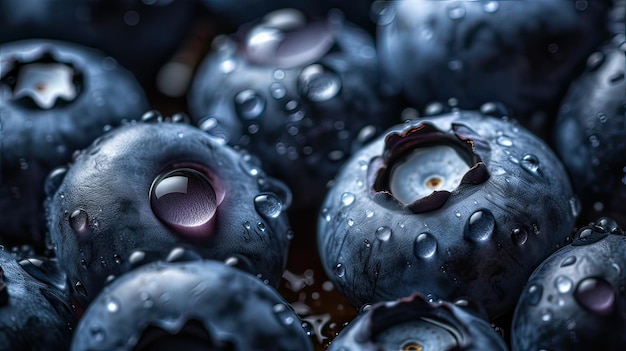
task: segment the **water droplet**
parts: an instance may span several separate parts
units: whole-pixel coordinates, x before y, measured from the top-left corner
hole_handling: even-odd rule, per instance
[[[511,238],[514,243],[520,246],[523,245],[527,242],[528,238],[528,234],[527,234],[526,230],[518,228],[514,228],[511,234]]]
[[[106,336],[104,329],[101,328],[103,327],[97,326],[93,326],[88,330],[90,330],[90,334],[93,339],[96,343],[100,343],[103,342]]]
[[[137,251],[133,251],[130,255],[128,261],[131,265],[136,265],[143,261],[145,257],[145,252],[140,250],[135,250]]]
[[[284,71],[280,69],[276,69],[273,73],[274,80],[275,79],[280,80],[284,79],[286,75]]]
[[[180,234],[198,237],[204,236],[211,233],[212,221],[217,210],[217,193],[205,175],[193,169],[181,168],[161,174],[156,178],[150,191],[150,202],[152,210],[158,219]]]
[[[386,226],[381,226],[376,229],[375,234],[376,238],[382,241],[387,241],[391,238],[392,232],[391,228],[390,228]]]
[[[354,202],[356,198],[354,194],[349,192],[346,192],[341,195],[341,202],[344,206],[348,206],[354,203]]]
[[[280,83],[275,82],[270,85],[270,93],[273,98],[277,99],[281,99],[285,97],[286,95],[286,89],[284,85]]]
[[[461,19],[465,16],[466,12],[466,10],[464,6],[460,3],[452,3],[447,9],[447,13],[449,18],[455,20]]]
[[[591,72],[595,70],[601,66],[605,59],[605,55],[601,52],[594,52],[588,56],[587,62],[587,70]]]
[[[496,12],[499,8],[499,2],[497,1],[487,1],[483,6],[483,10],[488,13],[492,13]]]
[[[286,305],[282,304],[277,304],[273,306],[273,311],[279,320],[279,321],[285,325],[292,325],[295,321],[296,320],[294,314],[291,309],[289,309]]]
[[[90,231],[88,224],[88,217],[87,212],[81,209],[75,209],[71,214],[69,218],[69,225],[77,235],[89,235]]]
[[[439,114],[443,112],[443,104],[442,104],[438,102],[432,102],[427,105],[424,112],[427,116]]]
[[[555,279],[554,283],[556,288],[559,293],[565,293],[569,292],[572,288],[573,284],[572,280],[565,276],[560,275]]]
[[[345,268],[342,263],[337,263],[334,268],[334,272],[337,277],[341,278],[345,276]]]
[[[469,218],[466,225],[464,236],[465,239],[477,242],[484,241],[490,238],[493,232],[495,225],[495,219],[493,215],[490,211],[485,209],[474,212]]]
[[[282,202],[278,197],[271,193],[266,193],[258,195],[254,198],[254,203],[256,211],[261,215],[269,219],[278,218],[282,212]]]
[[[373,217],[374,215],[374,211],[370,209],[366,209],[365,212],[366,217],[369,218]]]
[[[311,101],[317,102],[321,102],[329,100],[337,95],[341,88],[341,80],[337,74],[319,64],[314,64],[304,68],[301,73],[298,80],[300,90],[303,96],[304,96]]]
[[[560,267],[566,267],[571,265],[575,263],[576,261],[576,257],[574,256],[569,256],[561,263]]]
[[[601,315],[610,315],[614,308],[615,298],[615,290],[611,285],[611,284],[602,278],[589,277],[579,282],[574,293],[574,297],[579,304],[586,309],[594,313]]]
[[[257,222],[257,226],[261,232],[264,232],[266,229],[266,225],[262,222]]]
[[[547,322],[551,321],[552,317],[552,312],[549,310],[544,310],[541,315],[541,317],[542,321],[547,323]]]
[[[367,125],[363,127],[362,127],[360,131],[358,132],[357,137],[357,141],[360,143],[364,144],[371,140],[376,134],[376,127],[375,127],[371,125]]]
[[[75,284],[75,291],[81,295],[86,296],[87,296],[87,292],[84,286],[81,281],[76,281]]]
[[[119,311],[120,307],[120,303],[115,298],[108,296],[110,297],[105,298],[104,303],[106,307],[106,310],[110,313],[115,313]]]
[[[496,139],[497,144],[505,147],[509,147],[513,146],[513,141],[508,137],[504,135],[500,136]]]
[[[347,221],[348,226],[352,227],[354,224],[354,219],[350,218],[348,218]]]
[[[249,89],[241,91],[235,97],[236,110],[239,116],[244,119],[254,119],[260,117],[264,111],[266,103],[264,98],[253,90]]]
[[[541,285],[532,284],[528,289],[527,292],[527,299],[529,304],[534,306],[535,305],[539,304],[540,301],[542,297],[543,289]]]
[[[425,258],[430,258],[436,253],[438,244],[436,238],[432,234],[424,232],[418,235],[415,240],[414,245],[414,255],[418,257]]]
[[[573,217],[576,218],[580,214],[581,208],[581,204],[578,198],[579,197],[574,196],[573,197],[569,199],[570,209]]]

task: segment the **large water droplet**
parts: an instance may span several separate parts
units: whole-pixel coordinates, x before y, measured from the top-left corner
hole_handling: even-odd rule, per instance
[[[513,146],[513,141],[507,136],[504,135],[497,137],[496,141],[498,145],[504,146],[505,147],[509,147]]]
[[[139,250],[135,250],[137,251],[133,251],[129,256],[128,261],[131,265],[137,265],[143,261],[146,255],[144,251]]]
[[[90,231],[88,224],[88,217],[87,212],[81,209],[76,209],[70,214],[69,221],[70,226],[77,235],[89,235]]]
[[[386,226],[381,226],[376,229],[375,234],[376,238],[382,241],[387,241],[391,238],[392,232],[391,228],[390,228]]]
[[[438,244],[436,238],[432,234],[424,232],[419,234],[416,238],[414,242],[414,255],[418,257],[425,258],[430,258],[436,253]]]
[[[573,287],[573,283],[571,279],[565,276],[560,275],[555,279],[554,283],[556,288],[559,293],[565,293],[569,292],[572,288]]]
[[[535,175],[539,175],[540,173],[539,167],[540,163],[538,159],[535,155],[529,154],[528,154],[524,156],[520,162],[520,166],[526,171],[531,174]]]
[[[304,96],[311,101],[317,102],[321,102],[329,100],[337,95],[341,88],[341,80],[337,74],[329,70],[318,64],[314,64],[304,68],[300,74],[298,83],[303,96]]]
[[[199,237],[211,234],[211,224],[217,210],[217,198],[215,190],[207,178],[201,173],[192,169],[182,168],[162,174],[156,178],[150,191],[150,201],[152,210],[157,218],[180,234]]]
[[[607,281],[602,278],[589,277],[579,282],[574,293],[574,297],[579,304],[586,309],[594,313],[601,315],[608,315],[613,311],[615,299],[615,289]]]
[[[542,297],[543,289],[541,285],[532,284],[528,289],[527,292],[527,300],[529,304],[534,306],[535,305],[539,304],[540,301]]]
[[[479,242],[489,239],[493,232],[495,225],[495,219],[492,213],[488,210],[485,209],[474,212],[469,218],[465,229],[464,238],[468,240]]]
[[[447,11],[447,13],[449,18],[455,20],[461,19],[465,16],[466,12],[466,10],[462,3],[452,3],[448,6]]]
[[[261,215],[269,219],[273,219],[279,217],[282,211],[282,202],[278,197],[271,193],[267,193],[258,195],[254,199],[254,203],[256,211]]]
[[[257,118],[261,116],[265,109],[266,103],[264,98],[253,90],[249,89],[239,92],[235,97],[235,102],[237,114],[244,119],[253,119]]]
[[[348,206],[354,203],[354,202],[356,198],[354,194],[349,192],[346,192],[341,195],[341,202],[344,206]]]
[[[487,1],[483,6],[483,10],[488,13],[492,13],[496,12],[499,8],[500,5],[498,1]]]

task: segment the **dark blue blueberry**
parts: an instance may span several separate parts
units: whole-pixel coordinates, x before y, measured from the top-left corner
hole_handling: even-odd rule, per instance
[[[576,213],[571,207],[575,200],[566,172],[558,159],[542,140],[510,120],[487,116],[471,111],[457,111],[452,113],[412,120],[392,128],[388,132],[360,150],[346,163],[327,194],[318,219],[318,243],[324,268],[337,287],[353,305],[393,300],[417,291],[448,301],[467,295],[485,308],[491,319],[511,311],[524,284],[536,266],[551,253],[564,244],[573,229]]]
[[[350,350],[371,351],[383,350],[416,351],[428,350],[451,351],[507,351],[508,349],[504,340],[482,316],[458,305],[443,301],[429,302],[419,293],[411,296],[390,302],[381,302],[367,306],[356,319],[349,323],[330,344],[329,351],[346,351]]]
[[[157,262],[126,273],[108,286],[91,304],[81,319],[72,342],[72,350],[131,350],[136,351],[182,349],[186,350],[271,351],[289,351],[312,350],[311,342],[298,316],[283,298],[272,288],[253,276],[218,262],[208,260],[180,263]]]
[[[281,183],[267,177],[248,155],[236,151],[197,128],[184,123],[174,123],[155,112],[144,114],[144,121],[119,127],[97,139],[77,156],[56,190],[46,201],[51,243],[62,267],[66,269],[75,296],[82,305],[94,298],[108,280],[138,266],[154,260],[175,260],[183,248],[194,247],[200,257],[224,260],[232,256],[237,257],[241,267],[260,277],[272,285],[277,285],[285,266],[290,232],[285,210],[289,205],[290,191]]]
[[[2,247],[0,251],[0,350],[65,351],[69,349],[72,333],[77,321],[70,303],[64,283],[65,276],[59,268],[55,260],[37,257],[22,258],[8,252]]]
[[[28,0],[2,0],[0,4],[0,42],[5,42],[33,38],[43,38],[69,41],[98,49],[112,56],[142,80],[152,78],[158,69],[174,52],[179,46],[188,31],[196,1],[180,0],[68,0],[50,1]]]
[[[512,351],[535,350],[573,351],[590,349],[612,351],[623,350],[626,346],[626,295],[624,289],[626,278],[626,237],[621,229],[613,219],[604,217],[593,223],[583,227],[577,232],[572,243],[554,253],[538,266],[529,279],[516,307],[512,325]]]
[[[229,37],[221,36],[214,41],[214,49],[205,59],[194,79],[189,98],[191,115],[200,128],[226,138],[229,144],[248,149],[259,157],[268,173],[286,182],[294,193],[294,207],[318,205],[329,181],[352,152],[388,127],[399,121],[392,119],[394,104],[380,91],[376,51],[370,34],[343,20],[340,16],[330,15],[324,20],[307,20],[302,13],[292,9],[284,9],[270,14]]]
[[[42,203],[44,199],[44,180],[51,169],[67,164],[75,150],[83,148],[108,129],[144,112],[149,106],[141,88],[133,76],[109,57],[100,52],[70,43],[44,40],[29,40],[0,45],[0,158],[0,220],[0,239],[11,245],[32,244],[39,249],[43,247],[45,228]]]
[[[498,101],[508,106],[521,121],[538,132],[550,124],[546,119],[554,113],[567,85],[582,69],[586,56],[607,38],[606,17],[611,0],[586,1],[556,0],[544,1],[452,1],[400,0],[374,3],[378,14],[378,48],[382,69],[388,82],[420,109],[434,101],[445,103],[452,97],[461,109],[475,109],[488,101]]]
[[[587,69],[583,75],[572,83],[560,109],[553,137],[556,150],[573,179],[573,186],[582,203],[582,213],[595,217],[599,214],[607,214],[619,221],[621,225],[626,225],[626,54],[626,38],[623,34],[617,36],[600,50],[589,56]]]

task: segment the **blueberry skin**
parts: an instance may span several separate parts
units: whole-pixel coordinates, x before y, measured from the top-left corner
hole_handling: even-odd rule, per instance
[[[61,265],[67,272],[73,295],[79,306],[88,304],[111,278],[150,261],[167,259],[173,248],[194,246],[200,257],[223,260],[233,256],[239,259],[240,266],[276,287],[284,269],[291,232],[285,210],[288,205],[288,189],[281,183],[265,176],[263,172],[243,155],[189,124],[158,121],[157,113],[147,113],[144,117],[153,121],[124,125],[105,134],[80,153],[59,183],[58,189],[47,201],[50,241]]]
[[[78,325],[71,347],[71,351],[90,350],[167,350],[174,346],[189,350],[229,350],[233,351],[256,350],[313,350],[310,340],[302,326],[298,316],[281,296],[272,288],[253,276],[237,269],[215,261],[207,260],[179,263],[155,262],[127,273],[110,284],[91,304]]]
[[[73,151],[86,147],[107,128],[111,128],[146,111],[148,103],[143,91],[132,74],[120,66],[111,58],[98,51],[67,42],[44,40],[25,40],[0,45],[0,65],[3,69],[0,79],[0,158],[0,212],[4,213],[0,220],[0,239],[11,245],[31,244],[42,250],[45,233],[45,224],[42,205],[44,198],[44,181],[47,174],[54,168],[70,162]],[[48,82],[43,74],[51,71],[49,66],[43,69],[33,68],[33,64],[56,64],[69,69],[69,81],[52,79]],[[24,88],[37,81],[31,78],[41,78],[47,86],[39,93],[24,95]],[[47,98],[45,89],[59,89],[51,92],[51,101]],[[69,89],[74,89],[74,96],[70,98]]]
[[[226,138],[229,143],[249,150],[259,157],[267,173],[286,182],[294,193],[294,207],[319,206],[328,181],[334,176],[344,161],[369,138],[375,136],[398,121],[391,118],[396,108],[391,97],[387,98],[379,84],[378,63],[373,39],[370,34],[333,14],[322,20],[308,20],[299,12],[285,10],[272,13],[265,19],[247,25],[229,37],[218,37],[214,42],[214,49],[204,60],[195,76],[189,95],[189,106],[192,118],[202,128]]]
[[[22,259],[6,251],[3,247],[0,251],[0,350],[64,351],[68,349],[71,341],[73,329],[77,322],[67,294],[63,287],[64,276],[53,259],[35,258]]]
[[[626,179],[623,174],[626,164],[626,82],[624,77],[626,72],[626,38],[622,35],[615,37],[600,50],[589,57],[586,71],[571,85],[560,109],[555,126],[553,137],[555,148],[572,178],[574,188],[582,204],[582,213],[588,214],[597,218],[598,214],[604,214],[615,218],[622,225],[626,225]]]
[[[187,33],[196,5],[196,1],[178,0],[67,0],[53,1],[31,0],[2,0],[0,4],[0,42],[5,42],[35,38],[42,38],[68,41],[98,49],[112,56],[141,80],[151,79],[162,64],[173,55]]]
[[[416,293],[405,298],[388,302],[380,302],[370,306],[345,327],[331,343],[328,351],[360,350],[365,351],[390,350],[442,350],[469,351],[473,350],[498,351],[504,351],[508,350],[504,339],[478,314],[452,303],[443,301],[430,302],[420,294]]]
[[[572,243],[558,250],[538,266],[529,279],[516,307],[512,325],[511,343],[513,351],[537,349],[577,351],[590,349],[612,351],[623,350],[626,346],[626,296],[624,292],[626,277],[624,271],[626,252],[626,237],[621,229],[613,219],[604,217],[578,231]]]
[[[554,112],[569,82],[582,71],[585,58],[607,38],[606,17],[611,1],[590,1],[578,2],[567,0],[533,1],[447,1],[405,0],[384,2],[379,8],[377,43],[382,70],[388,82],[420,109],[432,101],[445,102],[452,98],[457,99],[459,108],[476,109],[485,102],[496,101],[503,103],[515,112],[515,117],[529,126],[542,121],[531,121],[533,112]]]
[[[466,296],[483,306],[491,319],[512,311],[524,284],[536,266],[550,254],[565,243],[574,226],[575,214],[570,205],[575,199],[563,166],[544,142],[512,121],[484,115],[471,111],[457,111],[452,113],[414,120],[390,129],[387,133],[364,147],[347,162],[326,195],[318,221],[318,245],[324,269],[340,292],[355,306],[400,298],[417,291],[437,299],[451,300]],[[402,190],[421,183],[408,181],[412,178],[432,174],[438,175],[425,180],[445,183],[447,179],[459,179],[459,185],[428,191],[424,197],[414,196],[413,202],[399,199],[406,197]],[[411,174],[393,176],[399,165],[412,164],[405,159],[421,150],[432,157],[414,165]],[[455,160],[449,155],[440,158],[437,147],[447,146],[465,159],[467,171],[461,172],[459,167],[447,168],[446,164]],[[400,191],[390,190],[392,184],[400,187]]]

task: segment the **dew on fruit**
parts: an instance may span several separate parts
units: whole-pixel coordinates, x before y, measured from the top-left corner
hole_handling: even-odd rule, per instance
[[[135,250],[129,255],[128,262],[132,265],[134,266],[142,262],[144,259],[146,255],[144,251],[139,250]]]
[[[528,288],[527,293],[527,300],[530,305],[538,305],[541,300],[543,292],[543,288],[541,285],[533,284]]]
[[[378,240],[383,241],[387,241],[391,238],[392,234],[392,229],[386,226],[379,226],[375,231],[375,236]]]
[[[580,214],[581,208],[581,203],[578,197],[574,196],[569,199],[570,209],[573,217],[576,218]]]
[[[574,292],[574,296],[579,305],[593,313],[600,315],[607,315],[612,313],[615,304],[616,294],[615,290],[611,284],[604,279],[599,277],[590,277],[584,279],[578,283]]]
[[[156,178],[150,191],[150,202],[152,210],[157,218],[180,234],[194,236],[205,236],[217,210],[217,196],[215,190],[211,185],[208,179],[201,173],[192,169],[182,168],[162,174]]]
[[[291,310],[286,305],[282,304],[277,304],[272,307],[274,313],[280,322],[285,325],[292,325],[295,321],[295,319]]]
[[[185,253],[185,249],[181,247],[176,247],[171,250],[170,251],[165,259],[166,262],[175,262],[182,258],[183,257]],[[143,260],[143,259],[144,258],[140,259]]]
[[[553,315],[551,311],[547,309],[548,310],[544,310],[541,315],[541,320],[546,323],[551,321],[553,316]]]
[[[438,244],[436,238],[432,234],[425,232],[418,234],[415,240],[413,249],[414,255],[420,258],[430,258],[436,253]]]
[[[513,146],[513,142],[512,139],[505,135],[500,135],[502,136],[497,137],[496,142],[498,145],[506,147],[509,147]]]
[[[483,209],[475,212],[469,217],[467,223],[465,227],[464,238],[472,241],[479,242],[487,240],[491,237],[495,227],[495,219],[493,215],[490,210]]]
[[[99,343],[104,341],[106,337],[105,331],[99,326],[93,326],[89,329],[91,337],[93,338],[95,342]]]
[[[275,82],[270,85],[270,93],[273,98],[278,100],[284,98],[286,95],[286,87],[281,83]]]
[[[314,64],[304,68],[301,73],[298,79],[298,83],[303,96],[307,97],[310,101],[317,102],[323,102],[331,99],[337,95],[341,88],[341,80],[337,74],[324,68],[324,67],[318,64]]]
[[[70,214],[69,219],[69,224],[72,229],[77,235],[81,236],[85,236],[91,233],[88,224],[88,216],[87,212],[81,209],[76,209]]]
[[[337,263],[334,268],[334,272],[337,277],[342,278],[345,276],[345,268],[342,263]]]
[[[518,228],[515,228],[511,233],[511,238],[514,243],[520,246],[524,245],[527,241],[528,239],[528,235],[526,230]]]
[[[115,313],[119,311],[120,307],[120,305],[119,301],[115,298],[111,296],[108,296],[104,301],[106,308],[107,312],[111,313]]]
[[[565,267],[573,265],[576,261],[576,257],[574,256],[570,256],[563,260],[560,266],[561,267]]]
[[[282,212],[282,208],[283,206],[281,200],[275,195],[271,193],[267,193],[258,195],[254,199],[254,205],[256,210],[259,214],[267,219],[274,219],[279,217]]]
[[[558,292],[563,294],[568,292],[572,289],[573,285],[573,281],[569,278],[565,276],[561,275],[557,277],[556,278],[554,282],[556,288]]]
[[[76,281],[74,287],[76,292],[80,294],[80,295],[87,296],[87,292],[86,289],[81,281]]]
[[[245,120],[255,119],[260,117],[263,113],[266,106],[266,102],[264,98],[259,94],[253,90],[249,89],[239,92],[235,97],[235,106],[237,113],[239,117]]]
[[[483,10],[488,13],[492,13],[496,12],[499,8],[499,6],[500,6],[498,1],[487,1],[483,6]]]
[[[448,16],[450,19],[457,20],[461,19],[465,16],[466,12],[466,10],[464,6],[460,3],[452,3],[452,4],[448,6],[447,11]]]
[[[603,53],[598,51],[593,53],[588,56],[586,64],[587,70],[591,72],[595,70],[601,66],[605,59],[605,55]]]

